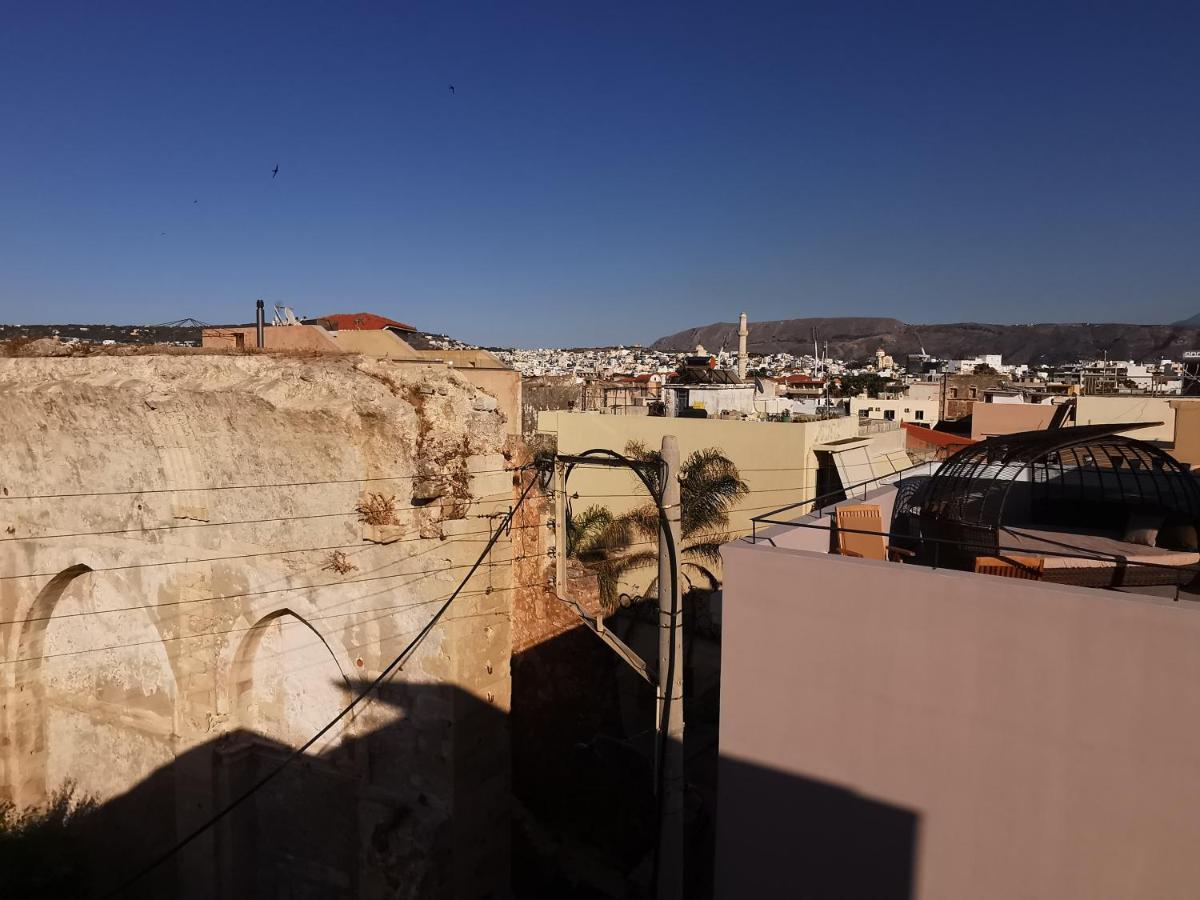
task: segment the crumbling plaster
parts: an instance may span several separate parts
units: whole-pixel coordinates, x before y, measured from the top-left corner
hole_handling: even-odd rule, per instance
[[[0,796],[32,804],[67,777],[104,802],[190,751],[239,728],[292,744],[316,722],[314,710],[334,710],[400,651],[466,573],[513,494],[505,420],[467,381],[443,366],[393,365],[378,359],[252,355],[0,359],[0,686],[4,699],[0,727]],[[405,833],[440,837],[440,851],[394,853],[391,864],[446,869],[436,879],[449,897],[506,888],[506,866],[465,865],[464,860],[508,857],[494,831],[506,815],[506,755],[497,735],[479,735],[455,702],[416,702],[411,710],[369,704],[325,746],[354,745],[348,764],[357,779],[389,792],[390,802],[374,798],[359,818],[387,820],[395,802],[419,811]],[[511,546],[504,538],[397,681],[402,684],[451,686],[464,697],[503,713],[509,705]],[[215,785],[193,774],[177,787],[175,816],[163,825],[182,832],[215,807]],[[382,529],[360,522],[355,508],[372,492],[395,498],[395,522]],[[483,771],[467,749],[489,739],[499,762]],[[364,897],[398,874],[359,874]],[[186,888],[198,897],[215,892],[216,875]],[[340,573],[329,566],[336,551],[354,568]],[[403,783],[385,776],[407,758]],[[277,651],[293,646],[304,665]]]

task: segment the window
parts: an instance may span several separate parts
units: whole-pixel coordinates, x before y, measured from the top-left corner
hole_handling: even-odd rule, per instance
[[[896,416],[895,410],[887,410],[883,413],[885,421],[894,421]]]
[[[969,387],[969,398],[973,399],[977,398],[978,392],[977,387]]]
[[[924,420],[924,410],[917,410],[915,413],[915,420],[920,421]]]
[[[952,399],[957,399],[958,395],[958,389],[955,387],[950,387],[949,390],[949,397]]]

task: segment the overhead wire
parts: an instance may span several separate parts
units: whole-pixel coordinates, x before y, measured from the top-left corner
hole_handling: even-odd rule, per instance
[[[414,574],[426,574],[422,572],[409,571],[390,574],[349,578],[313,584],[288,585],[283,587],[221,594],[145,604],[140,604],[109,609],[66,612],[57,611],[43,616],[29,616],[25,618],[0,620],[0,626],[95,615],[101,615],[192,604],[202,602],[211,602],[244,598],[291,591],[300,592],[374,582]],[[460,536],[428,548],[432,551],[460,541]],[[419,554],[414,555],[369,571],[377,571],[414,558]],[[442,572],[466,566],[462,565],[442,568],[436,571]],[[501,562],[515,561],[526,557],[515,557]],[[472,536],[491,532],[471,532]]]
[[[425,476],[415,473],[399,475],[385,475],[357,478],[301,481],[215,485],[200,485],[193,487],[171,487],[128,489],[105,491],[68,492],[58,493],[15,495],[0,492],[0,501],[11,500],[60,499],[85,497],[150,495],[168,493],[188,493],[216,491],[283,488],[369,483],[417,479]],[[517,471],[514,467],[495,470],[482,470],[468,473],[472,475],[493,474]]]
[[[364,545],[361,540],[352,544],[343,544],[284,550],[268,550],[221,556],[210,556],[191,557],[180,560],[164,560],[141,563],[132,563],[120,565],[90,567],[93,572],[120,571],[176,565],[187,565],[271,556],[281,556],[299,553],[334,551],[360,548]],[[60,571],[44,572],[0,575],[0,581],[30,578],[53,577]],[[433,540],[430,538],[398,538],[394,541],[380,542],[382,545],[415,540]],[[201,548],[179,548],[183,549],[203,549]],[[36,538],[29,538],[25,540],[36,540]],[[496,495],[492,495],[493,501]]]
[[[119,643],[73,650],[0,660],[0,665],[10,665],[47,659],[84,655],[153,644],[198,639],[210,636],[220,636],[250,629],[248,628],[216,632],[200,632],[159,637],[153,640]],[[448,571],[468,568],[472,565],[466,563],[439,569],[433,572],[404,572],[358,580],[350,583],[360,583],[398,578],[408,575],[420,575],[424,577],[432,577]],[[95,615],[131,611],[148,607],[129,607],[113,610],[89,611],[77,615]],[[542,557],[546,554],[531,554],[499,560],[494,564],[507,564],[525,559]],[[196,603],[205,600],[238,599],[253,595],[257,592],[247,592],[239,595],[230,595],[207,598],[197,598]],[[289,591],[301,591],[309,589],[304,587],[266,590],[258,593],[264,594]],[[314,621],[324,618],[334,618],[355,614],[355,612],[313,617]],[[67,618],[56,614],[38,620]],[[342,586],[348,582],[326,584],[321,587]],[[380,609],[358,610],[358,612],[374,612]],[[367,598],[363,597],[353,598],[354,603]],[[9,624],[30,620],[10,620]]]
[[[487,556],[539,480],[533,478],[493,533],[484,549],[459,584],[407,646],[331,720],[303,744],[287,755],[281,762],[232,801],[170,848],[159,855],[104,896],[110,897],[119,895],[191,843],[257,792],[301,756],[369,696],[397,670],[433,630]]]
[[[107,536],[212,527],[228,527],[275,522],[290,522],[342,517],[362,516],[356,509],[348,512],[290,515],[241,520],[231,520],[216,522],[201,521],[157,526],[133,526],[125,528],[94,531],[60,532],[32,535],[10,535],[0,538],[0,543],[19,541],[35,541],[74,537]],[[508,496],[508,491],[446,503],[432,503],[411,507],[396,512],[415,512],[456,507],[464,503],[490,502]]]

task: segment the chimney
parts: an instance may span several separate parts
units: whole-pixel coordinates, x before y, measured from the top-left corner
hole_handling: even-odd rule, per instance
[[[264,323],[264,303],[262,299],[256,301],[256,347],[263,350],[265,344]]]
[[[739,320],[739,328],[738,330],[739,342],[737,372],[739,380],[745,380],[747,372],[747,338],[748,334],[747,319],[746,312],[741,312]]]

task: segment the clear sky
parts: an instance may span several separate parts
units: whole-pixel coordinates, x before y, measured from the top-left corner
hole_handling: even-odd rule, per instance
[[[1171,321],[1200,312],[1200,3],[1181,3],[640,3],[220,4],[10,2],[0,18],[0,322],[249,321],[256,297],[292,305],[300,314],[371,310],[480,343],[530,346],[643,341],[747,311],[754,320],[813,315],[893,315],[908,321]]]

